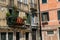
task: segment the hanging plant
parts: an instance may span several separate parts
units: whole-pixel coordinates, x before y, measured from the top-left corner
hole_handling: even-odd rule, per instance
[[[26,20],[27,18],[27,16],[23,16],[23,19]]]
[[[9,11],[8,13],[7,11],[6,16],[9,17],[10,15]]]

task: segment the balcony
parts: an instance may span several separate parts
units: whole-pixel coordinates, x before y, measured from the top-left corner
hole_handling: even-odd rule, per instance
[[[7,25],[10,27],[16,27],[14,28],[18,27],[23,29],[24,28],[25,29],[30,26],[30,16],[28,14],[27,19],[25,16],[21,18],[22,17],[18,17],[18,15],[14,13],[12,14],[8,13],[6,14],[7,18],[6,16],[7,21]]]
[[[9,27],[15,26],[14,27],[18,26],[19,27],[24,25],[24,19],[23,19],[19,17],[18,17],[11,16],[7,17],[7,23]]]
[[[30,8],[31,6],[30,10],[37,11],[37,4],[33,3],[30,3]]]
[[[6,17],[8,26],[14,26],[16,23],[16,18],[12,16],[8,16],[10,17]]]
[[[48,25],[48,22],[47,21],[43,21],[42,24],[43,25]]]
[[[18,18],[19,12],[19,10],[18,12],[16,7],[12,7],[12,9],[8,9],[10,10],[6,13],[6,17],[8,26],[15,26],[13,27],[17,26],[21,26],[24,25],[24,19],[23,19],[19,17]]]

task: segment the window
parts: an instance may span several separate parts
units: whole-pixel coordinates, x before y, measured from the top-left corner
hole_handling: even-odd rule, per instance
[[[33,14],[31,20],[32,18],[32,22],[31,22],[33,25],[34,21],[34,16]]]
[[[57,0],[59,1],[60,1],[60,0]]]
[[[23,0],[18,0],[19,2],[23,2]]]
[[[36,40],[36,30],[34,29],[32,29],[32,40]]]
[[[60,26],[59,28],[59,40],[60,40]]]
[[[34,3],[34,0],[31,0],[31,3]]]
[[[13,40],[13,34],[14,33],[10,32],[8,34],[8,40]]]
[[[42,12],[42,21],[49,21],[49,17],[48,12],[44,12],[43,14]]]
[[[0,35],[0,40],[8,40],[6,39],[10,40],[13,40],[13,32],[8,32],[8,34],[5,32],[1,32]]]
[[[10,1],[9,4],[11,6],[15,5],[14,4],[14,0],[8,0]]]
[[[60,20],[60,10],[57,11],[58,15],[58,20]]]
[[[29,25],[30,23],[30,17],[29,13],[26,13],[27,18],[26,21]]]
[[[16,40],[19,40],[20,35],[19,34],[21,33],[17,32],[16,33]]]
[[[26,32],[26,40],[29,40],[29,34],[30,33]]]
[[[49,30],[48,32],[47,30],[47,34],[54,34],[54,31],[53,30]]]
[[[7,33],[3,32],[1,34],[1,40],[6,40],[6,34]]]
[[[24,0],[24,3],[27,4],[28,4],[28,0]]]
[[[31,0],[31,7],[34,7],[35,6],[34,1],[35,0]]]
[[[47,3],[47,0],[42,0],[42,3]]]
[[[12,9],[9,9],[9,12],[12,16]]]
[[[53,30],[49,30],[48,32],[47,30],[47,34],[54,34],[54,31]]]

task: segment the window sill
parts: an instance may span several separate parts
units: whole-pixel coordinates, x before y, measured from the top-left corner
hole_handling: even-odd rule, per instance
[[[60,23],[60,19],[58,19],[59,25]]]
[[[42,25],[48,25],[48,21],[42,21]]]

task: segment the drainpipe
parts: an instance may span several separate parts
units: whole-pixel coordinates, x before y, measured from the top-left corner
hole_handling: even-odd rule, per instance
[[[38,6],[39,18],[39,25],[40,31],[39,29],[40,33],[40,40],[42,40],[42,31],[41,22],[41,18],[40,7],[40,0],[38,0]]]

